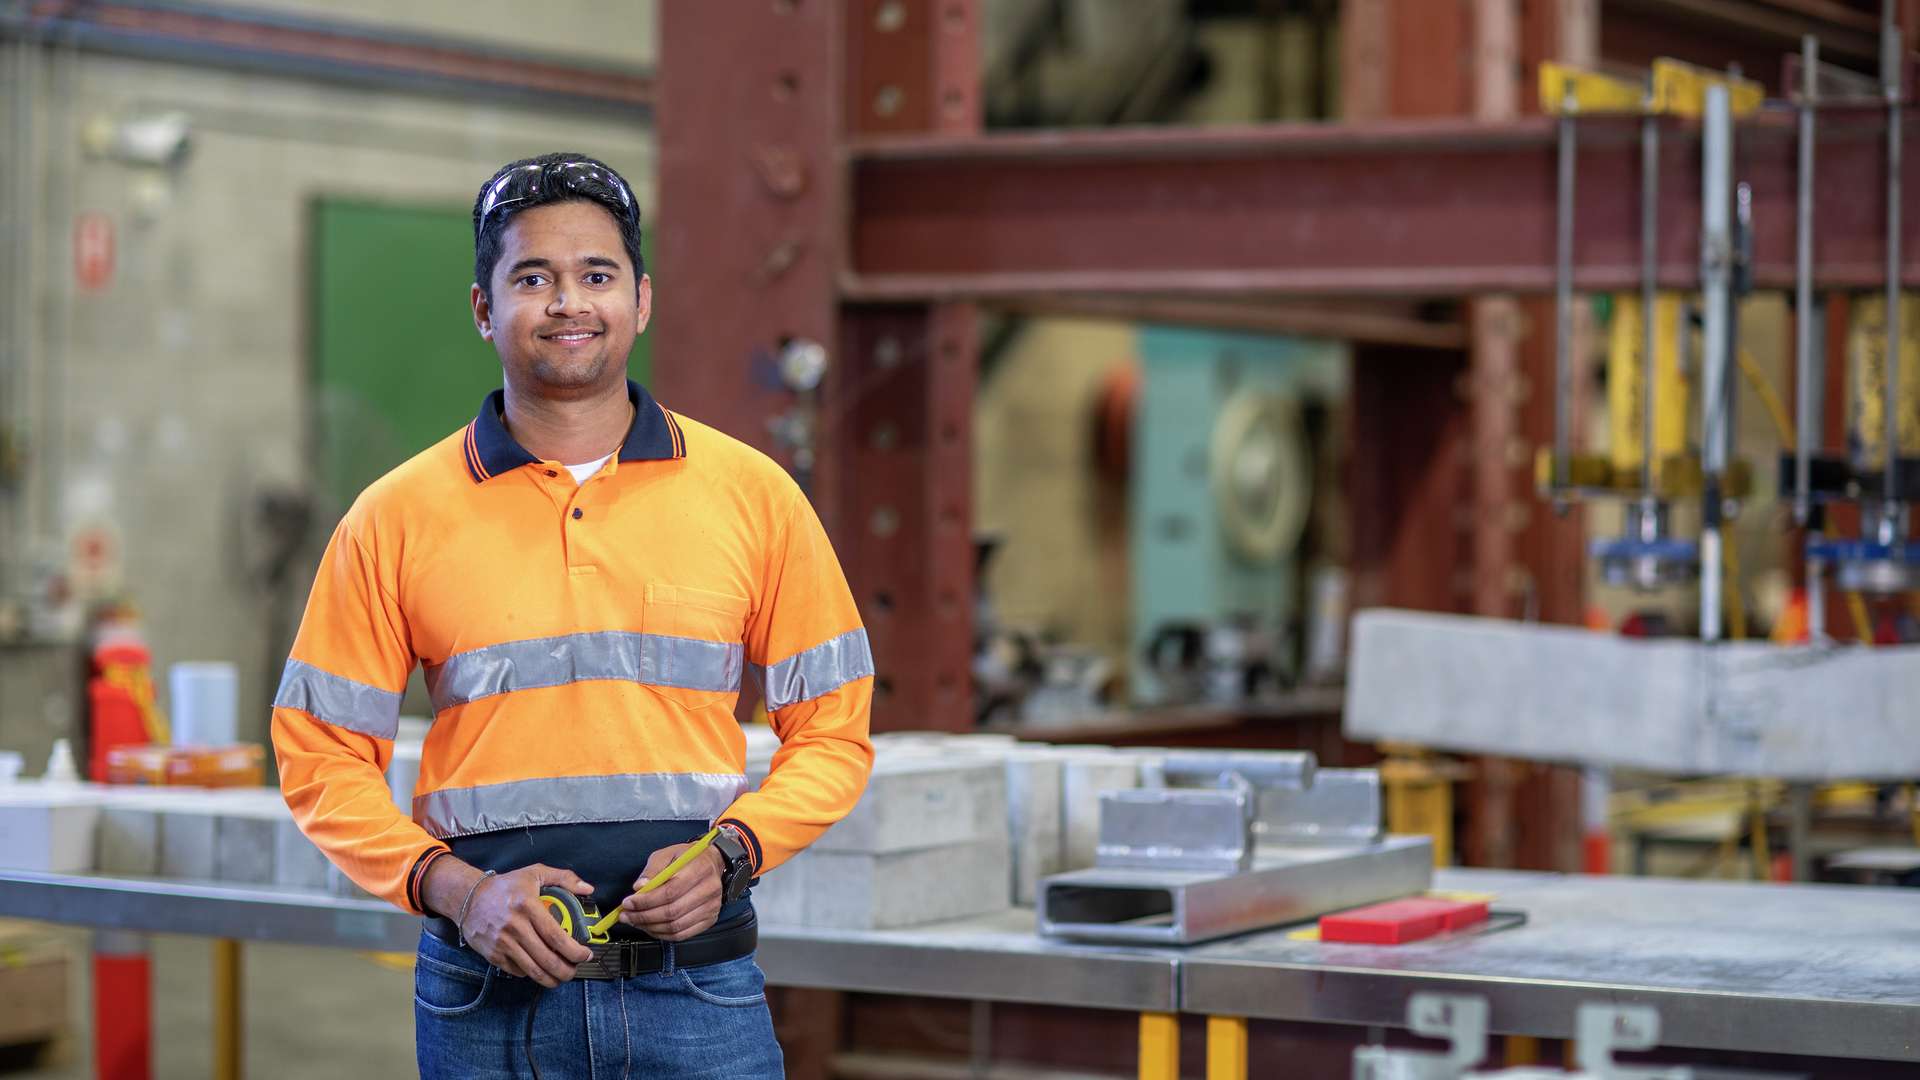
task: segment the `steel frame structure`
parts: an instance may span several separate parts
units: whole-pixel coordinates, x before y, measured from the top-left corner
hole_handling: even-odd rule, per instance
[[[1298,296],[1472,298],[1465,362],[1448,338],[1359,349],[1354,438],[1396,446],[1388,462],[1355,460],[1356,600],[1571,621],[1579,617],[1579,529],[1532,502],[1526,452],[1552,430],[1550,305],[1536,299],[1554,286],[1555,128],[1531,110],[1530,72],[1545,58],[1592,64],[1600,47],[1595,0],[1390,6],[1385,0],[1348,0],[1343,11],[1350,125],[980,134],[976,0],[776,0],[748,15],[713,4],[661,5],[658,389],[665,400],[783,457],[767,419],[796,407],[774,373],[779,350],[796,338],[826,343],[833,368],[819,395],[814,495],[874,633],[879,681],[875,726],[961,728],[970,723],[972,569],[968,463],[974,303],[1095,305],[1114,312]],[[1639,120],[1582,119],[1573,269],[1579,289],[1633,289],[1640,277]],[[1793,284],[1796,150],[1792,117],[1762,115],[1739,125],[1739,172],[1754,190],[1755,282],[1764,289]],[[1688,288],[1699,280],[1700,160],[1697,126],[1661,120],[1658,280]],[[1857,198],[1835,182],[1819,191],[1816,278],[1826,290],[1883,283],[1883,200]],[[1823,112],[1818,145],[1822,177],[1877,176],[1886,131],[1877,113]],[[1903,280],[1920,285],[1920,214],[1902,224]],[[1474,62],[1415,70],[1421,42],[1450,43]],[[1524,834],[1476,855],[1486,865],[1510,862]],[[1569,778],[1551,776],[1552,803],[1572,804]]]

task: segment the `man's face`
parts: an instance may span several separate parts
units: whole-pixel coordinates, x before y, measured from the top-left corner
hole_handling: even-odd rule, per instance
[[[624,380],[628,352],[650,317],[650,281],[630,266],[613,215],[594,202],[572,201],[531,208],[515,215],[502,235],[502,253],[493,270],[491,301],[476,283],[470,299],[480,336],[494,344],[510,386],[546,397],[575,397]]]

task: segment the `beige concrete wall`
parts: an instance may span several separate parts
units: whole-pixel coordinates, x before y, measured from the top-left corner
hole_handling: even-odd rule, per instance
[[[308,487],[308,213],[316,197],[345,195],[466,209],[479,185],[504,161],[558,148],[600,155],[632,178],[647,211],[653,206],[653,141],[648,128],[575,111],[483,105],[82,53],[41,66],[40,155],[34,166],[44,185],[37,251],[34,426],[29,497],[42,504],[40,543],[27,555],[43,566],[59,563],[74,529],[103,524],[123,538],[125,582],[145,613],[158,661],[223,658],[242,664],[243,735],[260,736],[277,669],[267,658],[266,593],[252,577],[258,549],[246,527],[254,498],[265,489]],[[177,169],[130,166],[88,154],[80,135],[89,123],[167,111],[185,113],[192,128],[192,151]],[[115,223],[118,268],[107,291],[78,295],[71,287],[68,222],[80,211],[104,212]],[[440,31],[463,29],[458,13],[506,5],[448,3],[391,12]],[[589,35],[577,19],[555,18],[583,40],[615,41],[604,25]],[[650,37],[619,50],[650,56]],[[547,43],[542,31],[519,39],[528,44]],[[465,280],[445,284],[464,296]]]

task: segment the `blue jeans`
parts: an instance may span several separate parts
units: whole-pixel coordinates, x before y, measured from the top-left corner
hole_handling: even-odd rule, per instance
[[[542,1080],[674,1077],[710,1080],[778,1080],[784,1076],[783,1057],[773,1031],[762,974],[752,956],[698,968],[675,968],[622,980],[574,980],[547,991],[531,980],[506,976],[473,953],[423,931],[416,963],[414,1004],[418,1066],[422,1080],[515,1080],[535,1076],[528,1060],[527,1021],[537,999],[531,1049]]]

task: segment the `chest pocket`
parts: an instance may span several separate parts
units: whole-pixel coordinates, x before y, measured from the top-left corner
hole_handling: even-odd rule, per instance
[[[651,583],[646,586],[642,620],[644,633],[732,644],[744,641],[746,624],[751,608],[749,600],[723,593],[661,583]]]

